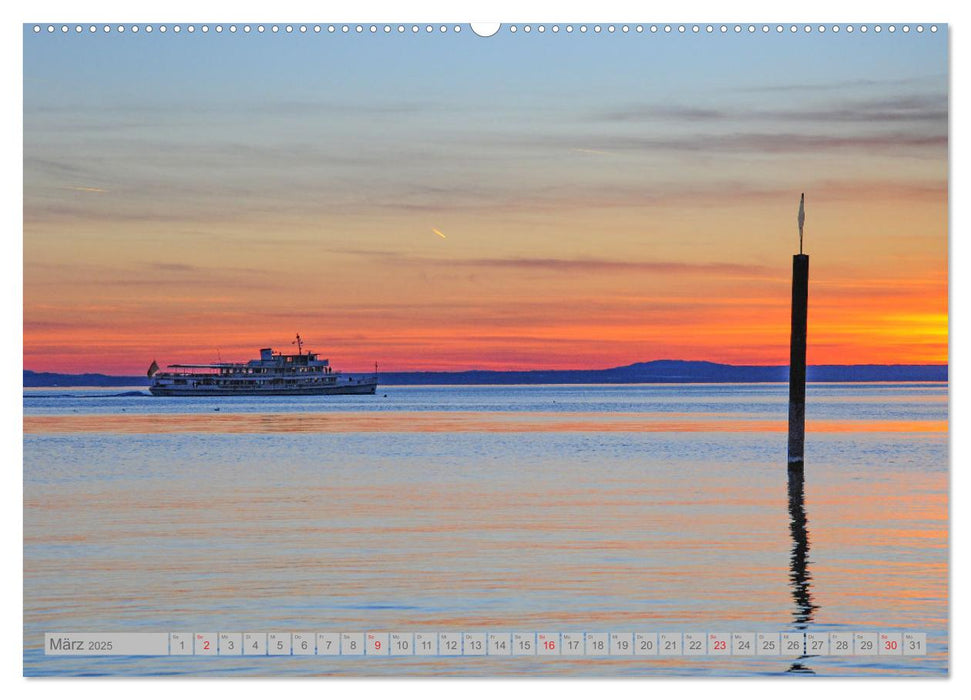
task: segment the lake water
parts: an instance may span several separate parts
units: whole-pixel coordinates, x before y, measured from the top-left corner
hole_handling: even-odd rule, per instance
[[[116,396],[124,390],[40,389],[24,393],[24,671],[26,675],[753,675],[942,675],[948,673],[948,397],[946,384],[809,385],[805,483],[787,482],[785,385],[730,385],[380,387],[377,396],[198,399]],[[927,657],[615,658],[462,657],[88,658],[44,657],[43,632],[497,631],[750,632],[754,631],[926,631]]]

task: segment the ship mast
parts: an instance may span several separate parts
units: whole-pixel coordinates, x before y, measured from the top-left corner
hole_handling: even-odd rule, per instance
[[[290,344],[296,344],[298,347],[298,355],[303,353],[302,352],[302,340],[299,334],[300,333],[296,333],[296,339]]]

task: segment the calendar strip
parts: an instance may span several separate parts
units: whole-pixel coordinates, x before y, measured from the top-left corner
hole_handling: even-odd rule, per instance
[[[348,657],[463,656],[575,658],[657,657],[850,656],[926,656],[926,633],[906,632],[557,632],[477,631],[471,632],[194,632],[126,633],[45,633],[44,651],[47,656],[315,656]]]

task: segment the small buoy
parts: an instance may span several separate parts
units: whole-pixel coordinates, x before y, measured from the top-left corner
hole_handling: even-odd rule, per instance
[[[384,394],[383,397],[386,398],[387,398],[387,394]]]

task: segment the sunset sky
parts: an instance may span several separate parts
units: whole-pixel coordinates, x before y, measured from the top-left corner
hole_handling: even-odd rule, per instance
[[[946,28],[934,33],[717,34],[507,33],[481,39],[464,27],[460,34],[201,34],[24,34],[24,367],[38,371],[142,373],[154,358],[160,364],[252,359],[263,346],[286,349],[296,333],[341,370],[463,369],[598,368],[668,358],[747,364],[785,364],[788,358],[791,255],[799,250],[796,217],[800,192],[807,193],[806,252],[810,253],[809,363],[947,363],[947,189],[948,81]]]

